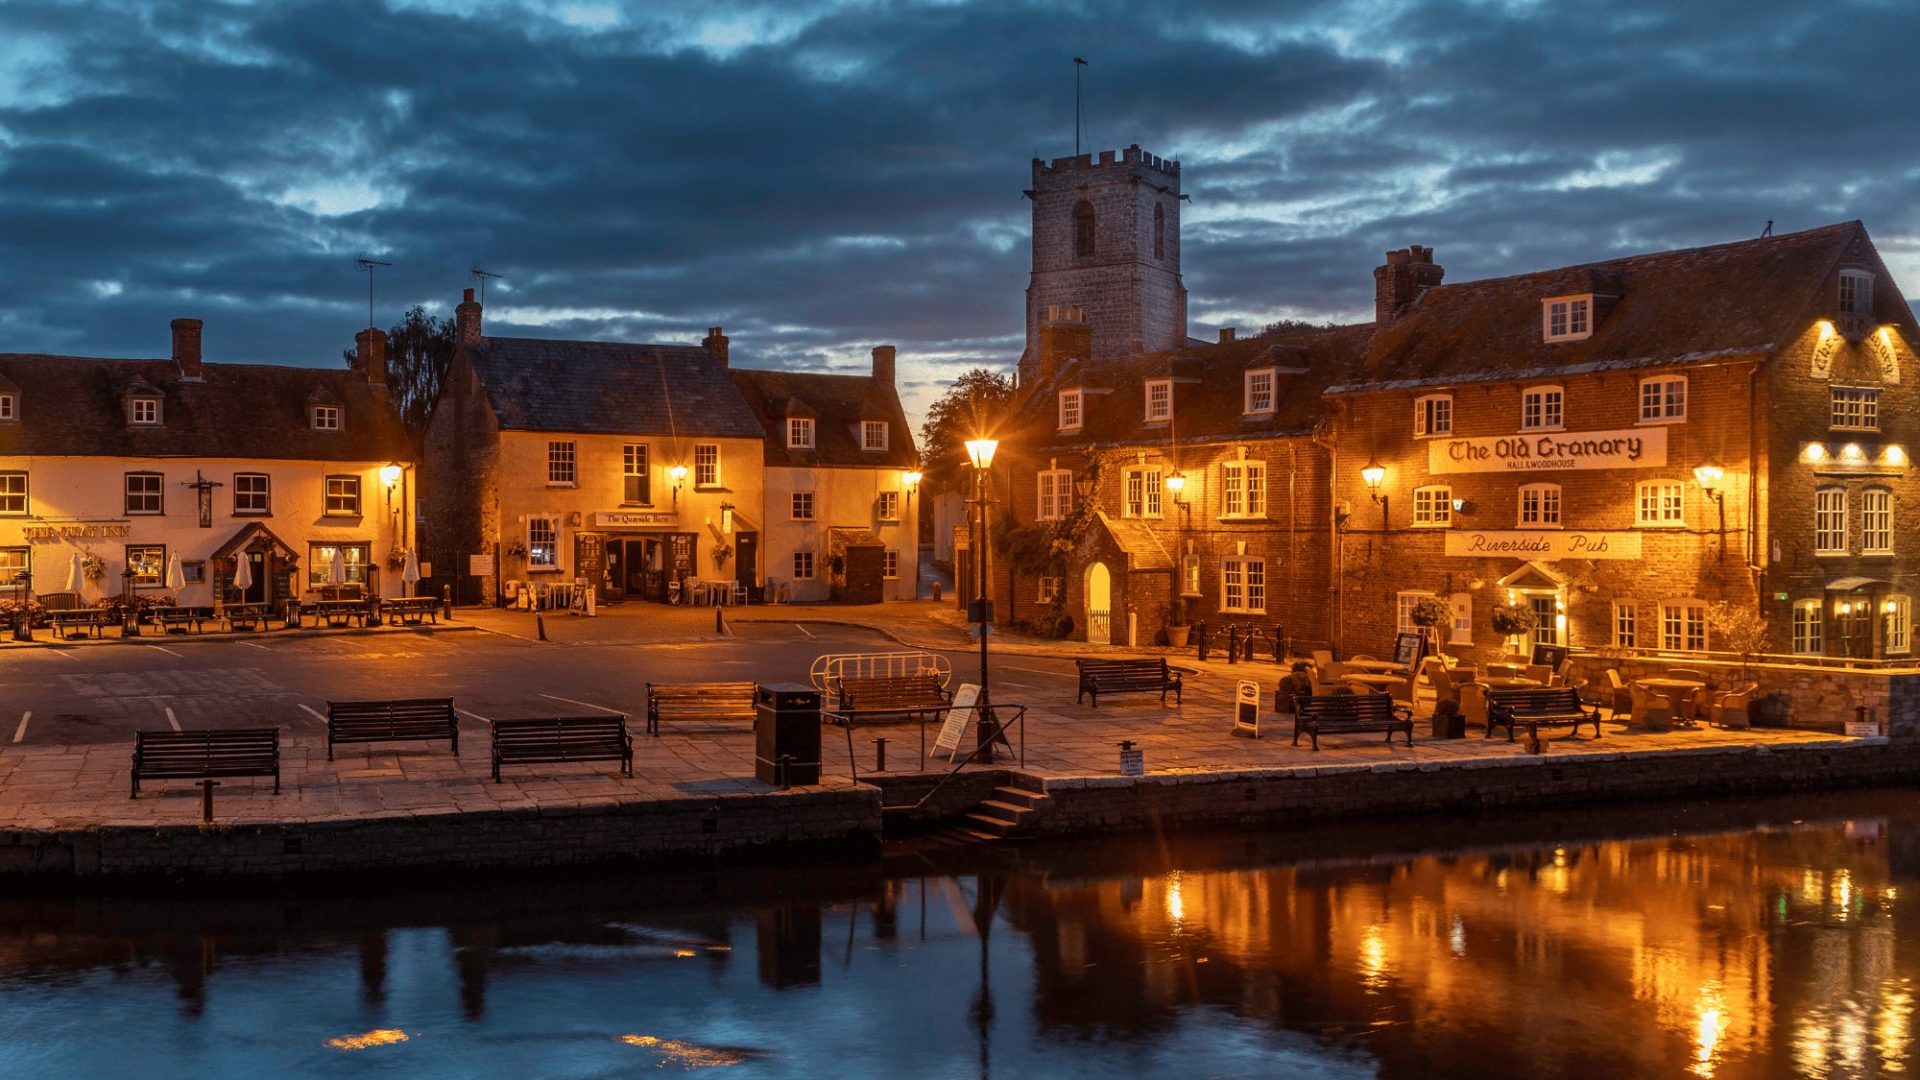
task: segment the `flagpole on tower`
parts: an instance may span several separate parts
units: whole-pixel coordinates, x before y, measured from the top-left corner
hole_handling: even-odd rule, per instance
[[[1075,77],[1075,158],[1081,155],[1081,136],[1084,113],[1082,101],[1081,78],[1081,68],[1087,66],[1088,62],[1084,58],[1077,57],[1073,58]]]

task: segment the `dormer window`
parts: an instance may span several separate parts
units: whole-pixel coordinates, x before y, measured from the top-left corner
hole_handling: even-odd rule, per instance
[[[1170,420],[1172,412],[1172,381],[1168,379],[1146,381],[1145,388],[1145,419],[1149,422]]]
[[[18,421],[18,400],[16,395],[11,393],[0,393],[0,422],[7,422]]]
[[[889,424],[884,421],[867,420],[862,422],[862,449],[869,451],[887,451],[889,444]]]
[[[1872,315],[1873,274],[1858,270],[1841,270],[1839,280],[1839,314],[1868,318]]]
[[[136,397],[128,399],[128,424],[139,426],[158,426],[161,422],[161,399],[153,397]]]
[[[1247,371],[1244,376],[1244,414],[1255,415],[1272,413],[1275,409],[1275,370],[1270,368]]]
[[[1543,301],[1543,337],[1547,342],[1582,340],[1592,335],[1592,294],[1555,297]]]
[[[334,405],[314,405],[311,410],[311,425],[314,430],[321,431],[337,431],[341,429],[342,423],[342,410],[340,406]]]
[[[811,418],[789,418],[787,424],[787,444],[790,449],[812,449],[816,446],[815,433],[815,421]]]
[[[1078,430],[1082,424],[1082,414],[1083,392],[1079,389],[1063,390],[1058,394],[1057,405],[1059,430],[1064,431]]]

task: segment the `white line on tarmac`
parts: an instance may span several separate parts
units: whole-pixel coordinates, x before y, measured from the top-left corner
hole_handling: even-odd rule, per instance
[[[167,648],[155,645],[150,645],[145,647],[159,651],[180,658],[184,658],[182,655]]]
[[[809,631],[802,625],[798,623],[793,623],[792,625],[802,633],[809,638],[816,637],[813,633]]]
[[[304,703],[298,703],[298,707],[325,725],[326,720],[325,716],[316,710]]]
[[[1055,678],[1061,678],[1070,677],[1072,673],[1063,671],[1049,671],[1003,664],[998,664],[995,669],[1003,671],[1016,671],[1047,676]]]
[[[30,710],[23,713],[15,733],[12,741],[17,744],[23,740],[27,731],[28,725],[32,713]]]
[[[549,694],[542,693],[539,696],[555,700],[616,714],[625,715],[624,710],[614,709],[591,703]]]
[[[53,649],[45,650],[55,655],[71,660],[78,660],[78,657],[70,654],[65,648],[55,648]]]
[[[238,641],[233,643],[236,644],[251,647],[265,651],[271,652],[275,650],[255,642],[247,641]]]
[[[182,730],[173,709],[170,707],[163,707],[166,716],[173,731],[178,732]]]
[[[473,720],[484,723],[492,723],[491,719],[469,711],[464,709],[460,709],[456,708],[456,712]]]

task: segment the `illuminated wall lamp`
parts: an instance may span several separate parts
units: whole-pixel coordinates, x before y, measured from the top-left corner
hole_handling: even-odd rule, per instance
[[[1389,513],[1389,496],[1381,494],[1386,469],[1378,463],[1377,457],[1370,455],[1369,461],[1361,470],[1361,476],[1372,501],[1382,508],[1382,533],[1388,531]]]
[[[683,465],[675,465],[669,469],[669,476],[671,480],[673,504],[677,510],[678,497],[683,487],[687,473],[687,468]]]

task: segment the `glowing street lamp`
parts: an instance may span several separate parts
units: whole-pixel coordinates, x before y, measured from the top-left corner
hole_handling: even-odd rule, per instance
[[[990,709],[988,647],[989,630],[992,619],[987,583],[987,549],[989,541],[989,490],[986,478],[999,444],[995,439],[982,437],[964,442],[967,453],[974,468],[978,519],[976,594],[969,620],[977,624],[980,644],[977,743],[976,757],[990,764],[993,760],[993,744],[997,735]]]
[[[1381,493],[1386,470],[1378,462],[1376,457],[1370,455],[1368,463],[1361,469],[1361,477],[1367,488],[1371,500],[1382,508],[1382,534],[1387,533],[1389,526],[1389,497]]]

